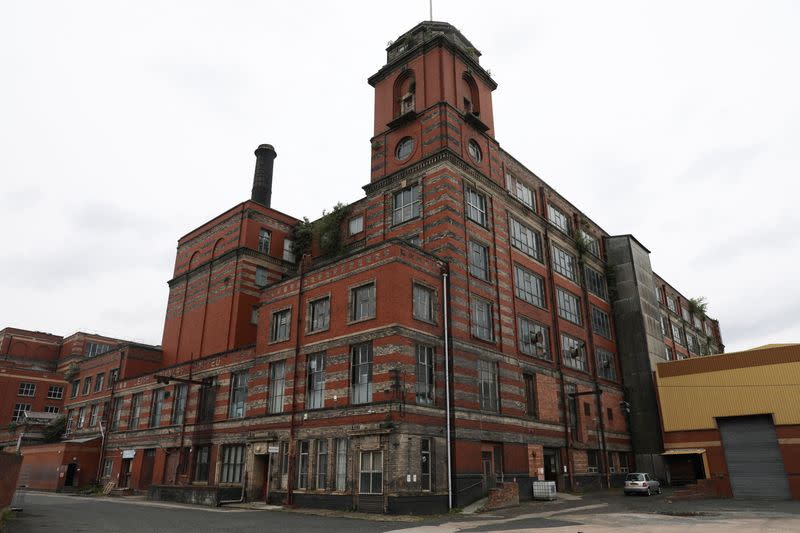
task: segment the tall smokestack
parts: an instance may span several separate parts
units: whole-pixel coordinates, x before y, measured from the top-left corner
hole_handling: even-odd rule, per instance
[[[260,203],[266,207],[270,207],[271,200],[273,173],[273,166],[274,160],[277,155],[275,150],[272,145],[266,144],[262,144],[255,150],[256,159],[256,163],[251,196],[251,200]]]

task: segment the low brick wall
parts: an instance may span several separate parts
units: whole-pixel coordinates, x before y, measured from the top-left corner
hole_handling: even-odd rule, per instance
[[[152,485],[148,489],[147,499],[155,501],[169,501],[181,503],[185,503],[215,507],[219,506],[220,501],[240,499],[241,495],[241,488],[235,487],[199,486]]]
[[[0,512],[10,506],[17,487],[18,478],[23,458],[19,455],[0,451]]]
[[[496,487],[489,490],[487,503],[484,509],[497,509],[519,505],[519,485],[515,482],[498,483]]]

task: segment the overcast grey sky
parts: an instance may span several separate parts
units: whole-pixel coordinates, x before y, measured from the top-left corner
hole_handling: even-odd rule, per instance
[[[14,326],[65,335],[82,330],[159,344],[177,238],[249,196],[257,144],[267,142],[277,147],[273,207],[292,215],[315,217],[338,201],[351,202],[361,197],[368,178],[374,95],[366,79],[384,64],[386,44],[428,16],[428,2],[328,1],[207,2],[5,1],[0,4],[0,107],[0,327]],[[707,296],[729,351],[771,342],[800,341],[800,215],[796,207],[800,176],[800,1],[526,2],[435,0],[433,18],[455,24],[483,54],[481,61],[500,85],[494,94],[496,136],[502,146],[612,234],[631,233],[650,249],[653,268],[687,296]]]

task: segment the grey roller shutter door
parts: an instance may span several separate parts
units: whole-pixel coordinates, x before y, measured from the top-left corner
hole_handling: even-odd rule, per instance
[[[787,477],[771,416],[749,416],[747,417],[722,418],[718,420],[730,480],[735,498],[744,499],[791,499]]]

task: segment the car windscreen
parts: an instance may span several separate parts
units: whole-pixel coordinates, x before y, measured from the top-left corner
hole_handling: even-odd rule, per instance
[[[626,481],[644,481],[644,475],[642,474],[628,474],[626,478]]]

